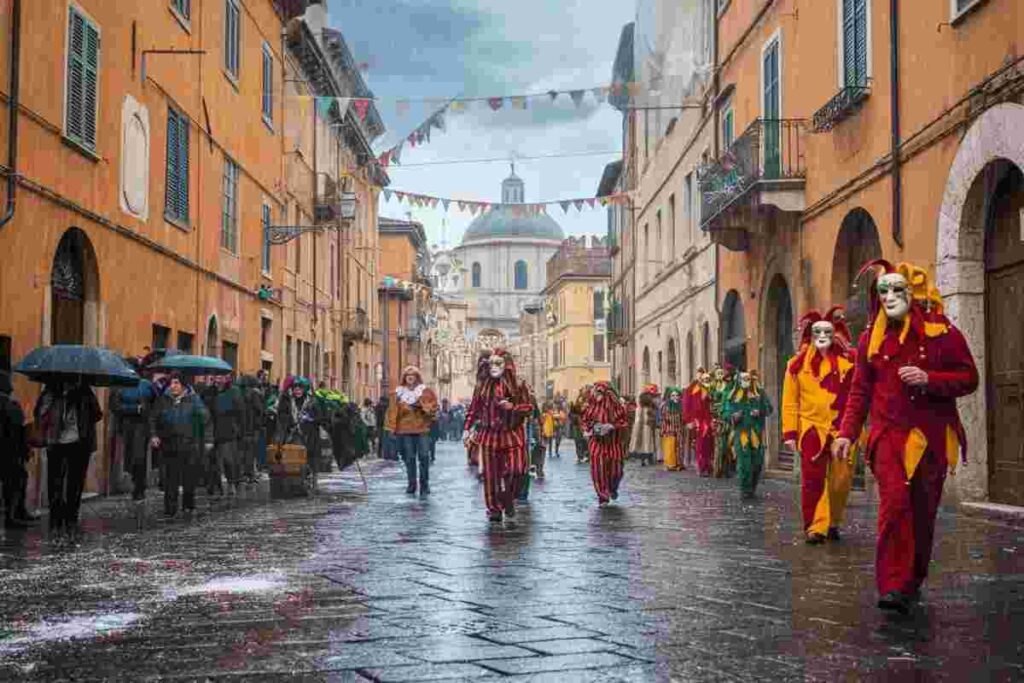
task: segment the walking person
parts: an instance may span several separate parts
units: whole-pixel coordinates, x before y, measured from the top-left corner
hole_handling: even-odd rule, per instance
[[[207,492],[211,495],[224,493],[224,488],[221,478],[222,473],[227,483],[227,493],[232,498],[236,496],[241,478],[240,458],[243,421],[245,414],[245,403],[240,389],[233,384],[231,375],[216,376],[208,404],[214,435],[214,452],[208,462]]]
[[[735,388],[724,404],[724,418],[731,424],[732,452],[736,455],[738,476],[742,498],[747,499],[753,498],[763,469],[765,446],[764,438],[766,418],[773,413],[773,407],[759,385],[756,371],[741,371],[738,375]]]
[[[13,386],[9,373],[0,371],[0,482],[2,489],[4,508],[4,525],[6,529],[23,529],[28,527],[31,521],[26,508],[26,490],[28,478],[26,468],[29,451],[24,412],[13,394]]]
[[[870,297],[875,320],[859,339],[853,383],[833,451],[834,458],[849,460],[853,442],[858,439],[866,419],[870,420],[867,455],[878,485],[879,497],[876,578],[880,608],[905,613],[918,598],[931,561],[936,516],[947,471],[952,472],[961,458],[966,458],[966,440],[955,400],[973,393],[980,383],[977,368],[962,332],[943,314],[943,300],[924,269],[903,262],[896,267],[882,260],[869,263],[860,272],[881,266],[883,270]]]
[[[417,478],[421,497],[429,494],[430,442],[430,432],[436,420],[439,407],[435,392],[424,384],[419,369],[410,365],[402,371],[402,383],[395,391],[395,401],[389,409],[385,418],[385,429],[397,438],[399,452],[405,463],[408,483],[406,493],[415,494],[417,490]]]
[[[675,471],[686,470],[681,454],[684,435],[683,425],[682,390],[678,387],[667,387],[664,393],[659,424],[659,430],[661,438],[661,445],[664,456],[665,467],[667,471]]]
[[[588,462],[590,457],[588,441],[585,435],[581,422],[583,410],[585,409],[591,387],[589,384],[580,389],[576,399],[571,406],[569,412],[569,418],[570,434],[574,442],[576,454],[576,463],[579,464]]]
[[[639,395],[639,406],[633,422],[628,452],[637,456],[641,462],[641,466],[653,465],[655,461],[655,455],[658,449],[657,442],[656,406],[658,391],[657,385],[647,384]]]
[[[549,402],[544,405],[543,412],[541,416],[541,437],[550,457],[557,457],[558,453],[556,445],[556,433],[558,428],[553,405]]]
[[[133,483],[132,499],[136,504],[144,502],[149,473],[147,452],[149,443],[149,412],[156,398],[156,387],[144,377],[137,386],[114,389],[111,394],[110,403],[111,411],[116,419],[117,428],[124,444],[124,464],[131,476]],[[127,360],[138,372],[140,364],[133,358]]]
[[[41,429],[47,452],[47,490],[50,506],[50,530],[58,542],[77,540],[80,505],[85,479],[92,453],[97,449],[96,424],[104,415],[91,388],[83,382],[56,381],[45,386],[35,406],[34,416]]]
[[[366,428],[367,437],[369,448],[369,452],[376,452],[378,448],[377,418],[372,399],[365,397],[360,413],[360,417]]]
[[[700,477],[710,477],[712,473],[715,435],[714,420],[712,409],[713,400],[711,387],[712,377],[704,368],[698,368],[696,377],[688,387],[684,401],[684,419],[692,436],[693,449],[696,466]]]
[[[150,413],[151,447],[161,449],[164,469],[164,516],[171,519],[178,513],[179,489],[181,489],[181,510],[190,515],[195,509],[195,491],[203,466],[203,456],[212,453],[214,436],[209,410],[193,389],[185,384],[180,373],[171,373],[166,393],[157,398]]]
[[[554,441],[553,453],[555,457],[560,457],[560,445],[566,433],[568,420],[566,411],[564,405],[564,399],[559,398],[553,405],[554,431],[553,437]]]
[[[594,384],[580,421],[585,435],[589,440],[591,471],[592,481],[600,506],[604,507],[611,501],[617,500],[623,472],[623,460],[625,455],[620,434],[622,430],[630,429],[627,414],[620,399],[608,382],[601,381]]]

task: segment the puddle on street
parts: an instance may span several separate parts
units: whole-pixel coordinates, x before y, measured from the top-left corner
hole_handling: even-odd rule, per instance
[[[43,643],[99,638],[116,636],[137,623],[141,619],[140,615],[130,612],[120,612],[71,617],[66,619],[52,619],[44,620],[23,627],[19,626],[6,632],[0,631],[0,654],[7,655],[18,653],[29,647]]]
[[[258,593],[276,591],[282,589],[287,583],[283,574],[276,573],[274,574],[262,574],[243,576],[235,576],[217,577],[199,585],[188,586],[164,589],[164,598],[171,599],[184,595],[209,594],[235,594]]]

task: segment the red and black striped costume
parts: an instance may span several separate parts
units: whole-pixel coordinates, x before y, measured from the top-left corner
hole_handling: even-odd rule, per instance
[[[589,446],[592,481],[600,503],[606,503],[611,499],[617,498],[619,485],[623,475],[624,448],[622,438],[622,432],[631,428],[626,408],[608,382],[597,382],[589,394],[581,418],[581,422],[584,432],[589,435]],[[596,424],[610,424],[614,429],[606,435],[594,434],[593,429]]]
[[[532,410],[532,400],[528,386],[516,379],[513,360],[508,352],[498,349],[493,352],[481,353],[478,363],[478,382],[465,420],[465,429],[473,432],[473,441],[478,446],[483,473],[485,502],[488,515],[493,518],[514,509],[515,500],[522,479],[528,472],[528,458],[525,436],[525,421]],[[501,355],[505,361],[504,373],[499,379],[491,378],[489,372],[489,359],[491,355]],[[513,405],[510,409],[503,409],[499,404],[506,400]]]

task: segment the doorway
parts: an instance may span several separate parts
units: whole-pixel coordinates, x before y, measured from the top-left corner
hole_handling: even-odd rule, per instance
[[[1020,239],[1024,216],[1024,176],[1018,166],[998,160],[985,168],[979,180],[991,189],[985,220],[985,314],[987,361],[985,382],[989,409],[987,416],[989,494],[993,502],[1024,506],[1024,375],[1024,320],[1020,315],[1020,303],[1024,297],[1024,242]]]
[[[71,228],[64,233],[55,251],[51,274],[51,315],[50,344],[88,344],[93,345],[98,343],[98,322],[97,318],[99,295],[97,262],[91,243],[84,232],[76,228]]]
[[[866,274],[862,280],[857,279],[858,272],[867,263],[882,257],[880,239],[876,225],[870,214],[862,208],[855,208],[845,216],[838,235],[833,259],[831,303],[844,305],[848,325],[852,336],[851,342],[856,346],[860,333],[867,327],[869,312],[870,290],[874,285],[873,278]]]
[[[733,366],[738,370],[747,370],[746,355],[746,337],[743,305],[739,295],[736,290],[731,290],[726,297],[723,309],[724,331],[724,341],[723,346],[725,363]],[[704,363],[708,364],[712,363],[711,359],[706,358]]]
[[[769,455],[773,452],[778,454],[776,465],[781,469],[792,470],[794,461],[794,454],[787,449],[781,448],[781,400],[784,375],[788,361],[794,355],[794,319],[790,291],[784,277],[777,273],[770,282],[765,299],[764,336],[764,350],[761,375],[765,390],[773,404],[775,418],[768,421],[767,440]]]
[[[217,321],[215,316],[211,316],[208,322],[208,326],[206,338],[206,355],[213,357],[220,357],[220,351],[219,334]]]

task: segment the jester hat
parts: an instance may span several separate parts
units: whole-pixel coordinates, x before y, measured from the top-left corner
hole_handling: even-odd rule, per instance
[[[920,326],[922,332],[928,336],[933,336],[945,331],[948,325],[934,320],[943,316],[943,303],[939,291],[932,283],[927,271],[920,267],[904,262],[894,266],[888,260],[876,259],[865,264],[858,273],[858,279],[865,273],[872,270],[881,269],[881,274],[900,274],[907,280],[910,299],[910,310],[904,322],[900,337],[900,344],[904,342],[912,322]],[[873,321],[867,352],[868,358],[873,357],[878,351],[884,338],[887,321],[876,287],[870,287],[870,309]]]

